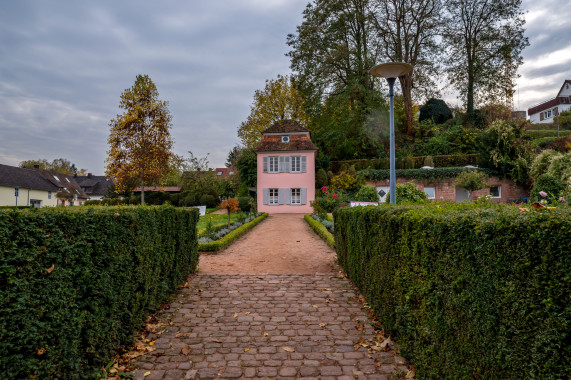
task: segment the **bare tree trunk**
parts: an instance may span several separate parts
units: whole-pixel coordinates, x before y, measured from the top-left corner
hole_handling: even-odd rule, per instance
[[[405,113],[407,129],[407,135],[413,138],[415,133],[414,126],[414,121],[412,95],[411,96],[412,86],[412,74],[408,74],[399,78],[399,82],[400,82],[404,100]]]

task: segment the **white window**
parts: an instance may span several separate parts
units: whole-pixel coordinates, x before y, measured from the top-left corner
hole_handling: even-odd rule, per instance
[[[57,180],[55,181],[60,181],[59,178],[55,175],[52,176]]]
[[[501,198],[501,186],[491,186],[490,189],[490,196],[493,198]]]
[[[65,178],[68,183],[72,183],[70,181],[67,177]]]
[[[277,188],[270,188],[269,191],[269,204],[272,205],[278,205],[279,203],[279,192]]]
[[[291,159],[291,172],[301,172],[301,156],[292,156]]]
[[[552,110],[548,110],[544,112],[544,118],[551,118],[552,116]]]
[[[427,196],[428,199],[435,199],[435,187],[424,187],[424,191]]]
[[[269,159],[269,173],[279,173],[279,157],[277,156],[271,156],[267,159]]]
[[[234,173],[235,172],[231,171],[230,170],[229,175],[233,175]]]
[[[15,197],[18,197],[19,195],[19,188],[15,188],[15,192],[14,193]]]
[[[48,199],[52,199],[52,192],[50,191],[48,191]]]
[[[288,143],[290,142],[290,138],[289,135],[282,135],[281,139],[282,143]]]
[[[292,188],[291,191],[291,204],[293,205],[297,205],[301,204],[301,189],[299,188]]]
[[[222,174],[221,170],[220,172],[219,170],[217,173],[218,176],[221,176]]]

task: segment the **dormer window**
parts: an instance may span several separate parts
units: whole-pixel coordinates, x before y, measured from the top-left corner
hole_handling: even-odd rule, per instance
[[[288,135],[282,135],[281,138],[282,143],[289,143],[290,141],[290,136]]]
[[[56,181],[60,182],[58,181],[60,181],[58,177],[55,175],[52,176],[56,179]]]
[[[72,183],[70,181],[67,177],[65,178],[68,183]]]

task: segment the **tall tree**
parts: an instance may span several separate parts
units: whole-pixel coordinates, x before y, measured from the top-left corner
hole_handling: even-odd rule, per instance
[[[76,174],[81,175],[86,175],[86,169],[77,169],[75,165],[70,161],[64,158],[57,158],[51,161],[51,162],[45,159],[31,160],[22,161],[19,165],[19,167],[26,168],[34,168],[36,164],[40,169],[52,171],[70,175]]]
[[[378,42],[369,8],[371,0],[317,0],[307,5],[303,13],[303,22],[297,28],[296,33],[288,36],[287,44],[293,49],[288,53],[296,79],[295,83],[306,99],[306,109],[312,120],[310,127],[321,151],[335,159],[344,159],[357,158],[374,152],[376,147],[367,136],[368,119],[372,111],[384,107],[384,102],[375,87],[374,79],[369,75],[370,68],[376,63]],[[343,147],[336,145],[343,142]]]
[[[523,62],[521,51],[530,44],[524,34],[523,26],[525,22],[521,8],[521,0],[448,0],[445,5],[450,15],[444,35],[444,42],[447,47],[447,66],[449,80],[464,98],[469,122],[474,123],[474,107],[479,101],[479,95],[485,95],[486,101],[495,101],[502,98],[511,100],[515,84],[515,80],[518,76],[517,69]]]
[[[253,103],[251,107],[251,112],[246,121],[242,122],[238,130],[238,135],[245,147],[253,148],[257,145],[261,138],[261,132],[269,127],[277,121],[281,120],[292,119],[301,123],[302,125],[307,126],[307,117],[304,110],[304,100],[300,92],[294,87],[290,76],[286,76],[278,75],[277,79],[266,80],[266,84],[264,89],[255,91]]]
[[[414,69],[412,73],[399,77],[403,96],[406,120],[406,134],[414,137],[413,89],[417,95],[425,96],[434,92],[435,85],[432,79],[437,71],[439,47],[437,40],[440,31],[442,8],[441,0],[372,0],[372,12],[376,30],[380,39],[379,49],[381,50],[381,56],[391,62],[404,62],[413,65]]]
[[[159,100],[159,94],[157,88],[148,75],[137,75],[134,85],[130,88],[125,90],[121,96],[119,107],[126,111],[110,121],[110,134],[108,140],[110,148],[108,152],[106,175],[113,179],[118,192],[132,189],[137,185],[142,186],[141,203],[144,204],[144,186],[158,180],[171,170],[171,163],[174,156],[172,152],[173,142],[170,133],[172,117],[168,109],[168,102]]]
[[[225,163],[226,167],[230,167],[234,166],[235,167],[238,160],[244,148],[239,145],[237,145],[232,148],[228,154],[228,156]]]

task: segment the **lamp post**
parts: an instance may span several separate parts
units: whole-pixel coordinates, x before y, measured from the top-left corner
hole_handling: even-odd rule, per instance
[[[399,62],[393,62],[376,65],[369,71],[370,75],[377,77],[382,77],[386,78],[389,85],[390,111],[390,204],[396,204],[396,181],[395,158],[394,118],[394,85],[396,78],[412,72],[413,68],[410,64]]]

